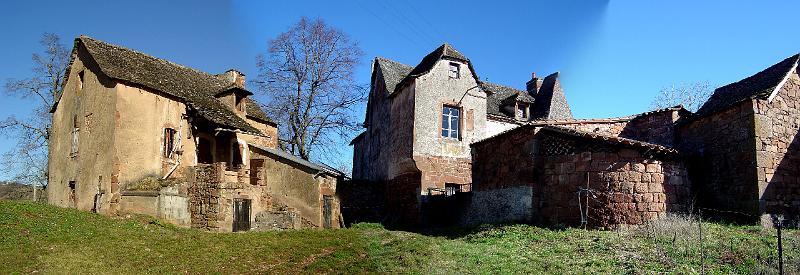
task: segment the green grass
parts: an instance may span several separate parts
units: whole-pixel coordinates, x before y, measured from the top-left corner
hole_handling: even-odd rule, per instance
[[[0,201],[0,273],[165,273],[456,273],[699,273],[776,273],[777,261],[775,231],[760,228],[703,223],[703,255],[701,264],[699,239],[643,230],[619,231],[591,231],[577,229],[555,230],[524,225],[484,226],[478,228],[443,230],[422,234],[387,230],[376,224],[360,224],[351,229],[333,230],[306,230],[275,232],[213,233],[177,228],[145,216],[111,218],[81,211],[53,207],[44,204]],[[789,275],[797,273],[800,268],[800,231],[786,230],[784,236],[784,262]]]

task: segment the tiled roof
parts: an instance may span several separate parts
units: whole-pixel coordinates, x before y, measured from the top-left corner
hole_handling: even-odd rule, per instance
[[[561,86],[558,80],[559,73],[557,72],[544,78],[542,85],[537,94],[535,102],[531,111],[531,115],[534,120],[563,119],[572,119],[572,114]]]
[[[732,83],[716,89],[710,98],[701,106],[696,115],[703,116],[719,111],[723,110],[739,102],[753,98],[765,98],[773,91],[790,71],[797,64],[800,54],[796,54],[777,63],[758,73],[734,83]]]
[[[81,36],[75,39],[75,46],[83,45],[104,74],[111,78],[139,85],[174,96],[182,100],[204,118],[218,125],[257,134],[261,134],[257,129],[253,127],[213,96],[221,91],[231,88],[230,84],[216,76],[132,50],[104,42],[85,36]]]

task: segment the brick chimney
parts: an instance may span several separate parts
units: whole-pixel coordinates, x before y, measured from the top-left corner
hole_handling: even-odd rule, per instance
[[[230,82],[235,84],[236,86],[240,88],[245,89],[245,75],[242,73],[234,69],[230,69],[224,73],[225,79]]]
[[[543,80],[537,77],[535,72],[531,74],[531,80],[529,80],[526,84],[526,89],[531,96],[535,96],[538,92],[539,88],[541,87],[542,83]]]

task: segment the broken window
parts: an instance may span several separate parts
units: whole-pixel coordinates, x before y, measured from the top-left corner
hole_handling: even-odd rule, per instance
[[[450,64],[449,62],[449,77],[454,79],[458,79],[460,76],[460,64],[451,62]]]
[[[163,147],[163,156],[166,158],[170,158],[173,156],[174,150],[175,138],[176,130],[175,130],[171,128],[165,128],[164,132]]]
[[[460,108],[444,105],[442,113],[442,129],[441,133],[442,137],[448,138],[459,139],[460,121]]]
[[[78,84],[79,90],[81,90],[83,89],[84,81],[84,71],[82,71],[78,73],[79,78],[78,80]]]
[[[73,128],[71,132],[72,140],[70,150],[70,156],[73,157],[77,156],[78,152],[79,137],[80,125],[78,121],[77,115],[73,115]]]

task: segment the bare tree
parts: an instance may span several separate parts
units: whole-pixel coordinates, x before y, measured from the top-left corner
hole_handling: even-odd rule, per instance
[[[60,41],[57,35],[50,33],[44,33],[41,38],[40,43],[44,50],[41,54],[33,53],[32,58],[33,64],[31,77],[24,79],[8,79],[5,84],[5,93],[10,96],[17,97],[31,101],[30,112],[11,116],[0,122],[0,129],[3,135],[16,141],[15,147],[4,154],[2,169],[15,177],[15,180],[25,183],[44,186],[47,184],[47,172],[48,134],[52,123],[49,111],[53,104],[56,97],[62,90],[62,84],[69,61],[69,52]]]
[[[279,143],[282,149],[308,160],[315,149],[324,154],[337,153],[336,144],[350,137],[358,127],[353,108],[365,99],[364,87],[355,84],[354,71],[364,54],[356,42],[351,40],[348,35],[318,19],[314,20],[303,18],[287,31],[268,42],[268,54],[256,57],[260,75],[255,82],[268,99],[265,109],[280,126],[280,134]]]
[[[661,89],[651,104],[651,110],[659,109],[681,105],[689,111],[696,112],[712,94],[711,86],[707,83],[698,82],[694,83],[675,85]]]

